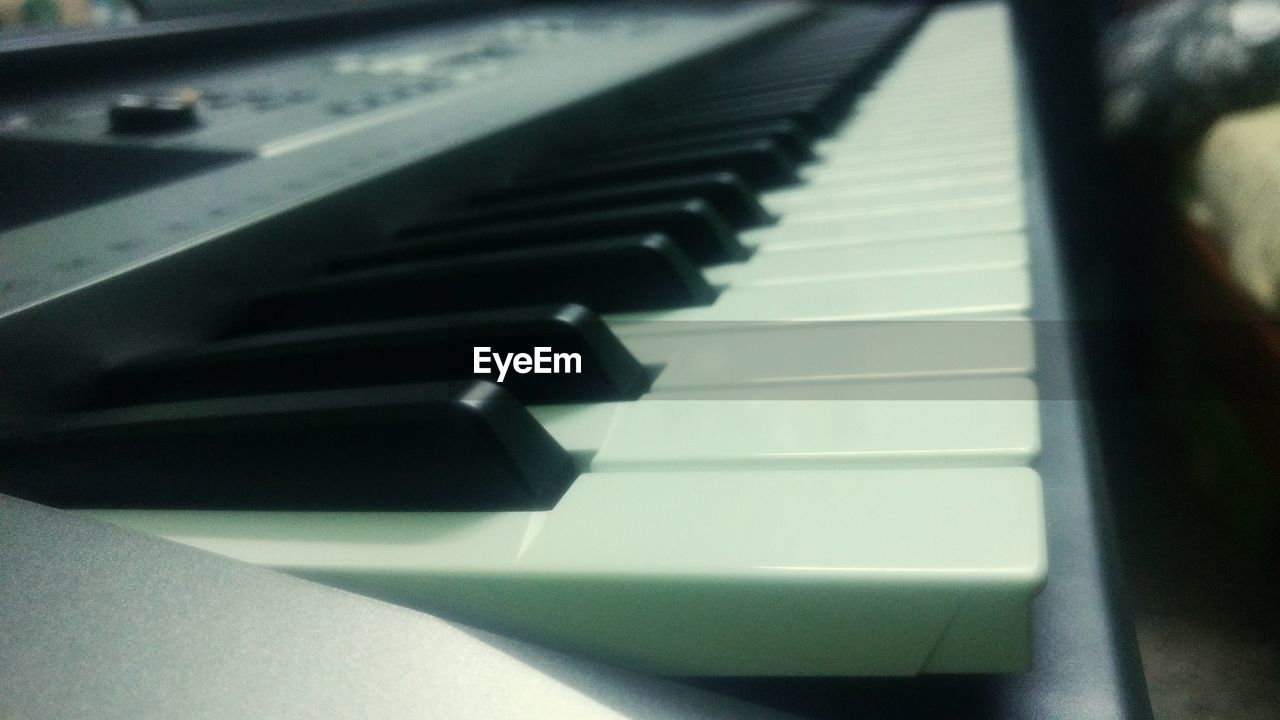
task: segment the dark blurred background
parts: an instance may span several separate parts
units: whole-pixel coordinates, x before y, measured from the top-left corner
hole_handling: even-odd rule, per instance
[[[1280,82],[1276,82],[1280,3],[1255,1],[1062,3],[1017,2],[1021,32],[1037,74],[1036,107],[1049,131],[1056,208],[1068,254],[1115,517],[1155,716],[1168,719],[1280,718],[1280,581],[1280,357],[1275,298],[1260,290],[1280,269],[1263,261],[1280,252],[1280,225],[1273,216],[1280,163]]]

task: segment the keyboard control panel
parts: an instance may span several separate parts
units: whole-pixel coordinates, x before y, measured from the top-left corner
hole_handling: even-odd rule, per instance
[[[230,234],[257,233],[262,218],[306,217],[304,236],[334,235],[334,242],[358,242],[380,232],[383,219],[396,222],[430,198],[448,195],[464,182],[463,173],[501,173],[500,158],[478,158],[440,178],[414,174],[442,156],[516,126],[556,115],[580,102],[812,13],[804,2],[753,2],[724,7],[543,8],[478,19],[462,19],[305,48],[284,49],[177,71],[113,81],[16,101],[0,98],[0,149],[9,167],[0,180],[0,320],[24,308]],[[309,209],[343,207],[336,217],[316,218]],[[252,241],[263,248],[283,236],[276,230]],[[342,193],[359,196],[352,206],[326,201]]]
[[[466,21],[345,42],[318,52],[311,50],[266,61],[256,58],[193,72],[160,73],[143,81],[115,83],[66,96],[7,106],[0,100],[0,137],[94,144],[144,145],[165,148],[272,155],[299,135],[326,138],[347,128],[378,124],[411,112],[429,112],[463,103],[474,93],[492,90],[506,80],[551,87],[547,74],[572,76],[579,57],[608,57],[621,45],[652,44],[656,56],[699,34],[697,13],[613,12],[597,13],[581,8],[572,11],[541,10],[483,22]],[[737,14],[750,15],[746,5]]]

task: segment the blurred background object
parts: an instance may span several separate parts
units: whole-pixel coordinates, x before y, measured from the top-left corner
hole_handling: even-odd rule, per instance
[[[1280,437],[1280,217],[1274,197],[1280,186],[1280,4],[1271,0],[1202,1],[1170,0],[1129,9],[1112,20],[1100,44],[1103,115],[1119,192],[1119,245],[1081,281],[1101,290],[1093,302],[1111,306],[1137,358],[1114,388],[1129,388],[1102,400],[1110,409],[1113,462],[1130,466],[1129,478],[1114,486],[1130,581],[1134,583],[1139,635],[1157,718],[1274,718],[1280,705],[1280,640],[1276,633],[1280,554]]]
[[[137,23],[139,15],[135,7],[126,0],[0,0],[0,27],[114,25]]]

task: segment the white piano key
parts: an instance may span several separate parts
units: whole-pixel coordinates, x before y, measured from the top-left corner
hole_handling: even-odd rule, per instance
[[[692,337],[709,335],[701,325],[689,324],[684,333],[670,332],[663,334],[643,334],[621,335],[615,327],[610,328],[629,352],[643,364],[655,367],[662,366]],[[758,331],[793,324],[792,323],[754,323],[750,325],[744,325],[739,329],[749,329]]]
[[[300,513],[145,511],[92,511],[93,516],[220,554],[545,643],[553,648],[601,657],[633,668],[671,675],[839,675],[1020,670],[1029,663],[1029,602],[1044,582],[1047,568],[1040,479],[1025,467],[897,471],[589,474],[579,477],[554,509],[544,512],[472,513]]]
[[[1003,132],[982,134],[969,132],[932,136],[927,134],[917,135],[906,134],[897,136],[874,132],[856,134],[814,148],[819,163],[832,166],[844,163],[855,163],[883,157],[893,157],[903,161],[916,157],[935,157],[970,153],[978,149],[993,150],[1015,147],[1018,141],[1016,133]]]
[[[1004,154],[993,156],[976,156],[957,159],[950,167],[937,164],[907,165],[913,172],[893,174],[882,172],[882,166],[868,165],[861,174],[853,169],[820,173],[813,171],[814,178],[805,177],[799,185],[762,193],[762,201],[782,212],[793,204],[804,204],[814,201],[809,199],[837,195],[853,194],[890,196],[898,193],[1022,181],[1021,168],[1007,164],[1014,155]]]
[[[843,136],[836,136],[815,144],[813,149],[822,161],[830,162],[843,158],[851,160],[878,155],[893,155],[905,160],[913,156],[955,154],[981,146],[997,146],[1015,141],[1018,133],[1009,127],[1014,121],[1013,117],[1004,120],[1002,129],[980,130],[976,128],[935,128],[931,131],[920,130],[915,132],[895,126],[892,117],[874,124],[869,118],[866,125],[849,129]]]
[[[857,400],[894,401],[933,401],[1006,400],[1033,401],[1037,399],[1035,385],[1022,377],[916,377],[908,379],[870,379],[857,382],[846,381],[760,384],[732,386],[723,384],[693,389],[662,389],[651,393],[654,399],[679,400],[723,401],[746,400],[777,401],[853,401]]]
[[[912,125],[920,121],[892,113],[860,115],[856,122],[838,129],[830,136],[815,143],[815,149],[825,156],[833,151],[874,150],[877,143],[896,150],[908,150],[914,146],[929,146],[938,148],[939,152],[953,151],[967,142],[978,142],[1017,137],[1017,115],[997,103],[994,107],[989,103],[983,102],[972,108],[957,107],[953,104],[938,108],[938,112],[957,112],[954,124],[936,122],[928,125]]]
[[[784,469],[938,465],[957,466],[1026,464],[1039,450],[1039,428],[1034,382],[1014,378],[999,386],[938,387],[952,393],[947,399],[928,398],[860,400],[792,400],[781,390],[771,391],[770,397],[783,399],[750,400],[750,388],[739,386],[729,399],[687,401],[660,392],[629,402],[533,407],[531,412],[564,449],[588,460],[591,472],[629,472],[653,470]],[[844,392],[829,382],[824,387],[835,396]],[[721,397],[729,396],[734,389],[720,385]],[[968,399],[954,399],[962,390]],[[857,397],[855,388],[843,396]]]
[[[958,56],[955,67],[938,66],[896,67],[870,91],[859,99],[858,108],[864,105],[884,111],[894,111],[900,105],[907,107],[927,106],[942,101],[964,101],[979,97],[1009,97],[1010,89],[1007,85],[1008,69],[972,62],[966,63]],[[922,92],[912,93],[910,89],[918,85]],[[940,122],[946,122],[945,115],[938,115]],[[858,119],[856,114],[849,117],[850,121]]]
[[[1019,187],[1009,192],[1005,188],[992,188],[986,192],[958,192],[952,197],[907,196],[897,197],[858,197],[848,200],[788,211],[785,218],[773,227],[788,227],[803,228],[807,225],[827,223],[848,218],[875,218],[883,220],[921,214],[934,210],[985,210],[990,218],[1023,218],[1023,196]]]
[[[1008,171],[1019,167],[1019,154],[1016,149],[1007,149],[997,152],[987,151],[971,152],[943,158],[931,157],[904,160],[882,159],[874,163],[864,162],[825,167],[816,163],[806,166],[799,171],[802,182],[815,185],[831,182],[906,180],[928,179],[939,175],[972,172]]]
[[[913,62],[905,57],[863,96],[867,102],[903,98],[908,100],[927,101],[939,97],[968,97],[976,94],[1011,93],[1012,70],[1008,65],[964,51],[953,51],[952,56],[941,62]],[[918,87],[920,92],[911,92]]]
[[[1011,100],[1014,96],[1009,87],[1010,74],[1007,69],[990,66],[984,67],[971,66],[949,70],[938,67],[896,70],[891,81],[878,85],[859,102],[858,106],[885,112],[934,106],[950,101],[962,103],[985,98]],[[945,116],[939,116],[940,123],[949,121]],[[919,92],[913,92],[917,85]]]
[[[946,179],[973,175],[973,184],[996,181],[988,178],[997,174],[1021,173],[1021,156],[1018,147],[1011,145],[1003,150],[951,156],[931,155],[916,159],[903,159],[898,162],[865,156],[863,160],[850,163],[843,161],[825,165],[816,164],[807,165],[800,174],[801,185],[764,195],[763,205],[772,206],[769,198],[777,194],[785,202],[790,201],[790,196],[801,197],[805,188],[820,196],[824,193],[857,192],[864,187],[868,188],[898,184],[910,185],[937,182],[935,187],[964,185],[959,179]],[[786,208],[779,207],[780,213],[786,213]],[[891,195],[887,186],[884,195]]]
[[[1001,198],[985,198],[971,201],[896,205],[883,207],[875,211],[852,211],[848,214],[834,213],[791,221],[785,219],[776,225],[744,232],[739,235],[746,244],[766,247],[817,247],[834,243],[848,244],[916,238],[953,237],[976,234],[999,234],[1020,232],[1026,227],[1025,209],[1020,200]]]
[[[704,401],[664,400],[655,395],[636,402],[619,404],[605,438],[589,465],[593,472],[661,470],[782,469],[943,465],[951,467],[1028,464],[1039,449],[1038,404],[1033,400],[758,400]],[[556,437],[556,429],[550,424],[547,429]]]
[[[598,452],[609,432],[621,407],[629,403],[614,402],[532,406],[529,411],[563,448],[578,457],[589,459]]]
[[[941,200],[953,200],[987,196],[1021,197],[1022,181],[1019,173],[1011,169],[1003,168],[997,170],[947,175],[931,178],[900,179],[819,183],[763,194],[759,200],[770,212],[782,215],[850,203],[901,201],[914,202]]]
[[[942,99],[963,99],[971,97],[996,95],[1008,97],[1012,95],[1010,67],[984,61],[980,58],[957,53],[946,64],[932,63],[913,66],[898,65],[864,97],[865,101],[870,104],[901,100],[911,103],[925,103]],[[911,92],[918,87],[919,92]]]
[[[863,144],[880,143],[893,147],[907,147],[919,143],[942,146],[991,138],[1008,138],[1017,136],[1016,117],[984,111],[983,115],[975,115],[969,122],[943,125],[913,126],[899,118],[891,117],[879,118],[862,116],[857,123],[842,129],[831,137],[815,143],[814,149],[823,154],[859,148]]]
[[[957,186],[896,194],[839,196],[833,187],[820,190],[829,190],[833,193],[822,200],[805,205],[796,205],[783,212],[781,224],[796,225],[842,217],[861,216],[888,216],[918,213],[933,208],[973,207],[982,205],[993,206],[1002,202],[1006,204],[1022,204],[1023,198],[1020,183],[990,183],[971,186]]]
[[[985,268],[857,279],[814,280],[802,283],[732,287],[722,292],[711,306],[611,315],[605,318],[615,332],[622,336],[663,333],[680,330],[679,325],[688,322],[708,323],[708,330],[717,323],[788,321],[834,321],[881,320],[957,316],[1018,315],[1030,309],[1031,297],[1028,274],[1024,268]]]
[[[994,221],[1008,219],[1021,222],[1025,216],[1021,193],[1010,196],[996,193],[961,198],[916,200],[910,197],[896,198],[876,197],[842,203],[837,206],[825,206],[818,209],[794,210],[787,213],[777,225],[750,233],[753,237],[773,228],[784,227],[803,227],[840,220],[873,219],[892,221],[905,217],[915,217],[924,210],[933,210],[953,212],[984,212]]]
[[[752,285],[768,285],[834,279],[861,279],[924,272],[1024,267],[1027,262],[1027,244],[1024,235],[1008,234],[918,239],[894,242],[851,244],[789,249],[784,246],[768,246],[744,262],[705,268],[703,274],[713,283],[737,288]]]
[[[971,130],[987,123],[1007,124],[1019,117],[1016,99],[1011,96],[970,96],[913,98],[869,100],[859,104],[854,115],[843,124],[837,127],[831,139],[838,142],[843,137],[866,130],[898,132],[913,127],[923,135],[958,130]],[[928,123],[925,118],[932,118],[934,122]]]
[[[1007,85],[1012,77],[1007,69],[990,67],[982,68],[977,67],[961,68],[960,72],[975,75],[951,79],[943,69],[936,67],[918,70],[919,76],[911,79],[905,70],[893,71],[904,73],[892,82],[883,83],[858,101],[856,112],[847,122],[856,122],[864,110],[869,113],[905,113],[912,111],[944,110],[948,107],[959,105],[966,109],[980,107],[980,100],[990,100],[1012,105],[1017,96]],[[939,123],[948,123],[950,117],[939,111],[935,116]],[[913,91],[919,85],[919,91]]]
[[[852,114],[838,125],[834,135],[838,136],[860,127],[899,119],[904,127],[915,127],[925,133],[956,128],[973,128],[990,121],[1006,121],[1016,112],[1017,96],[995,86],[1004,81],[998,78],[989,78],[983,81],[990,90],[975,84],[971,88],[967,82],[963,91],[927,90],[920,93],[894,92],[873,93],[858,101]]]
[[[750,324],[710,333],[694,325],[687,334],[623,337],[624,344],[644,362],[664,364],[650,391],[657,393],[707,388],[813,384],[818,383],[1028,374],[1035,368],[1034,330],[1029,320],[994,320],[970,321],[943,320],[939,321]]]
[[[895,161],[901,162],[924,158],[942,158],[953,156],[969,155],[980,152],[994,153],[1016,151],[1019,141],[1014,137],[993,136],[962,143],[943,142],[906,144],[895,147],[874,142],[843,148],[835,158],[829,153],[810,164],[811,171],[836,169],[864,164],[876,164]]]

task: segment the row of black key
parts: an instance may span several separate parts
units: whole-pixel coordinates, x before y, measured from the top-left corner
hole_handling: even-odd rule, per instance
[[[510,186],[473,197],[469,209],[403,230],[387,247],[340,259],[323,276],[259,299],[231,335],[197,348],[141,359],[102,376],[94,409],[0,439],[0,459],[9,469],[2,490],[62,506],[276,509],[473,509],[543,508],[552,506],[578,473],[575,462],[530,415],[523,404],[629,400],[646,392],[651,375],[618,341],[596,314],[709,304],[717,295],[697,268],[748,257],[735,231],[771,222],[755,193],[795,181],[797,167],[811,157],[811,143],[841,118],[856,87],[910,24],[909,11],[864,11],[819,21],[793,38],[719,70],[683,93],[684,101],[641,101],[643,120],[614,130],[594,149],[567,151],[556,167],[533,170]],[[540,346],[580,356],[580,375],[508,375],[501,387],[477,380],[471,363],[473,347],[496,353],[528,352]]]

